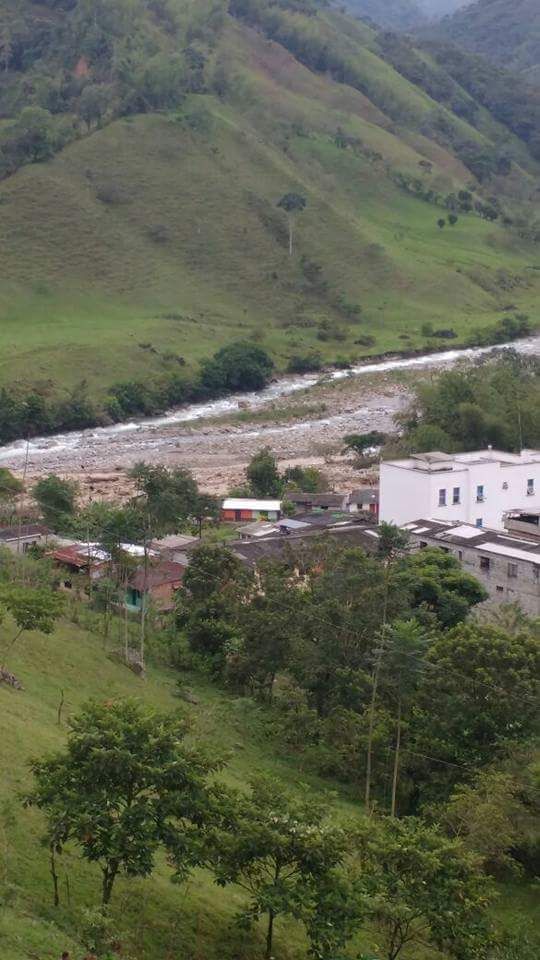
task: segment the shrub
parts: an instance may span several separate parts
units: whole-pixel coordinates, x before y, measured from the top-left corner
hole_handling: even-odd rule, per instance
[[[287,372],[302,374],[321,370],[323,363],[321,355],[317,350],[303,355],[296,354],[291,357],[287,366]]]
[[[200,379],[202,386],[208,391],[216,393],[228,390],[246,391],[259,390],[265,386],[273,369],[273,362],[267,352],[254,343],[238,341],[218,351],[212,359],[202,362]]]

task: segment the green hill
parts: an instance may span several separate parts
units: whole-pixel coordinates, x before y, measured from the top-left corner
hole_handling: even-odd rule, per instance
[[[526,132],[511,130],[427,53],[396,44],[366,25],[304,0],[209,2],[133,0],[94,4],[91,15],[83,1],[3,3],[4,79],[0,93],[0,210],[0,382],[18,382],[49,395],[87,380],[93,394],[101,397],[112,382],[177,369],[179,357],[193,363],[235,337],[253,337],[269,349],[282,369],[291,355],[318,349],[327,360],[428,346],[422,324],[453,330],[458,341],[499,319],[509,304],[533,317],[538,288],[534,185],[539,169]],[[286,215],[276,206],[286,192],[300,193],[308,203],[297,219],[294,256],[289,258]],[[441,229],[436,222],[448,214],[447,198],[469,190],[473,210]]]
[[[540,68],[540,8],[536,0],[518,0],[510,4],[505,0],[476,0],[478,1],[458,11],[452,16],[442,21],[437,30],[439,36],[472,52],[484,55],[504,67],[520,72],[532,82],[537,81]]]
[[[0,684],[0,839],[0,954],[3,960],[57,960],[65,949],[77,960],[84,955],[83,935],[99,894],[100,870],[83,862],[73,850],[58,859],[60,907],[53,907],[48,851],[40,843],[44,820],[37,811],[23,808],[18,798],[32,785],[27,761],[61,748],[65,742],[67,723],[91,697],[102,701],[130,695],[165,712],[179,710],[192,718],[192,742],[207,744],[229,761],[221,777],[240,789],[256,774],[278,777],[290,790],[307,783],[314,794],[324,797],[336,817],[359,816],[359,799],[354,792],[329,780],[321,781],[302,768],[302,756],[280,757],[265,725],[263,709],[250,700],[227,695],[197,677],[184,675],[196,703],[187,704],[175,696],[179,674],[165,668],[151,667],[145,682],[109,658],[101,636],[66,621],[50,637],[27,633],[10,655],[10,666],[25,686],[20,692]],[[231,922],[245,900],[240,890],[217,888],[210,874],[198,870],[186,885],[171,884],[169,869],[163,861],[148,881],[119,878],[112,906],[112,920],[124,947],[121,955],[136,960],[165,960],[170,957],[253,960],[263,955],[263,925],[247,934]],[[535,898],[533,885],[508,885],[497,904],[497,919],[520,931],[533,930]],[[299,960],[307,955],[300,925],[280,920],[276,930],[275,954],[284,960]],[[445,960],[445,956],[429,948],[420,954],[414,946],[414,960]],[[350,957],[375,949],[367,934],[351,951]],[[12,637],[11,624],[4,622],[0,629],[2,650]],[[109,650],[116,645],[111,636]]]

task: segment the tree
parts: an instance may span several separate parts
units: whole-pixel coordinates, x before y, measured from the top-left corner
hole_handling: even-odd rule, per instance
[[[239,800],[235,819],[229,830],[218,833],[215,839],[213,863],[217,884],[224,886],[234,882],[249,895],[249,906],[239,917],[240,922],[249,927],[262,916],[267,916],[265,959],[272,957],[274,925],[277,918],[288,915],[302,919],[308,916],[317,887],[329,878],[330,873],[343,859],[346,843],[344,832],[326,822],[324,805],[309,799],[287,797],[280,783],[264,779],[252,782],[250,795]]]
[[[268,446],[254,454],[246,470],[246,475],[253,495],[259,497],[280,497],[283,490],[283,481],[278,471],[276,458]]]
[[[202,601],[217,593],[222,593],[231,585],[237,584],[242,578],[245,573],[245,568],[241,561],[225,546],[212,544],[199,546],[192,554],[183,581],[184,590],[196,601]]]
[[[465,620],[472,608],[487,599],[488,593],[475,577],[462,570],[457,559],[437,548],[426,548],[407,557],[403,567],[403,576],[409,580],[413,608],[418,619],[425,618],[428,622],[435,616],[441,625],[447,628],[453,627]]]
[[[386,434],[376,430],[372,430],[364,434],[348,434],[343,438],[343,442],[346,449],[352,451],[360,456],[364,455],[365,451],[373,447],[380,447],[386,442],[387,438]]]
[[[183,582],[184,589],[177,594],[175,617],[177,626],[183,631],[192,650],[208,658],[217,672],[221,672],[225,665],[226,648],[234,644],[238,636],[236,622],[237,605],[243,601],[251,583],[251,576],[238,559],[225,547],[218,545],[202,545],[192,555]]]
[[[204,389],[214,394],[226,391],[259,391],[266,385],[273,370],[273,361],[265,350],[253,343],[238,341],[219,350],[211,359],[204,361],[201,366],[201,383]]]
[[[155,537],[177,532],[182,523],[214,505],[211,498],[201,497],[197,484],[190,471],[182,468],[168,469],[160,465],[150,465],[139,461],[128,474],[136,483],[137,497],[132,503],[141,513],[144,528]]]
[[[323,474],[316,467],[292,467],[286,469],[283,475],[283,481],[288,490],[295,490],[299,492],[316,493],[328,489],[328,482]]]
[[[438,227],[442,230],[446,225],[446,220],[443,218],[439,218],[437,222]]]
[[[104,84],[95,84],[91,83],[86,85],[83,90],[79,102],[78,111],[81,118],[86,124],[89,132],[94,124],[99,128],[106,113],[110,102],[111,92],[109,87]]]
[[[384,567],[383,598],[380,629],[380,643],[375,658],[371,681],[371,698],[369,710],[369,724],[366,754],[365,803],[366,811],[370,810],[372,762],[373,746],[375,727],[378,687],[381,669],[385,653],[390,591],[390,581],[393,562],[406,550],[408,543],[408,534],[391,524],[383,522],[379,527],[378,554],[383,561]]]
[[[408,621],[394,621],[389,630],[383,664],[383,679],[390,688],[395,702],[396,716],[396,732],[392,784],[391,817],[397,814],[397,795],[399,779],[403,723],[417,689],[424,668],[424,661],[428,644],[428,638],[419,623],[413,619]]]
[[[430,792],[445,795],[456,781],[465,779],[470,771],[491,764],[499,756],[505,756],[518,744],[526,742],[536,728],[538,720],[538,697],[540,678],[540,642],[528,631],[510,636],[491,626],[464,622],[453,629],[440,634],[430,647],[426,659],[427,668],[419,695],[414,721],[415,750],[427,757],[436,757],[445,764],[437,763],[433,768],[428,758],[416,774],[417,782],[428,781]]]
[[[484,869],[497,872],[504,870],[516,871],[518,866],[512,855],[520,840],[525,817],[525,810],[520,797],[523,792],[523,787],[510,771],[494,768],[479,771],[473,783],[456,786],[448,803],[440,812],[440,822],[451,835],[459,838],[466,848],[481,858]]]
[[[11,135],[8,146],[14,157],[15,162],[36,162],[48,159],[53,155],[56,146],[57,136],[55,130],[54,119],[49,111],[39,106],[26,106],[22,110],[17,120],[12,126],[10,131]]]
[[[301,213],[305,208],[307,204],[306,198],[296,193],[291,192],[284,195],[277,204],[278,208],[283,209],[286,213],[288,218],[289,232],[289,256],[292,257],[293,253],[293,233],[295,217]]]
[[[39,506],[45,520],[56,530],[61,528],[74,516],[78,487],[74,482],[63,479],[51,473],[37,482],[32,491],[33,495]]]
[[[413,818],[369,821],[358,828],[357,841],[363,871],[359,879],[369,905],[368,914],[380,930],[386,960],[395,960],[406,946],[429,943],[458,960],[483,956],[482,951],[491,939],[488,913],[491,891],[489,882],[479,870],[475,859],[463,849],[459,842],[447,838],[436,829]]]
[[[0,501],[8,501],[12,499],[23,490],[23,483],[17,478],[6,468],[0,466]]]
[[[53,632],[56,621],[63,611],[63,598],[58,594],[42,588],[8,586],[0,588],[0,600],[3,606],[9,611],[15,622],[17,630],[3,654],[1,667],[5,667],[5,660],[24,631],[38,631],[48,636]]]
[[[453,213],[448,215],[448,223],[452,226],[456,225],[459,219],[457,215]]]
[[[220,765],[197,748],[185,745],[186,723],[177,717],[158,713],[130,700],[89,702],[71,723],[66,750],[44,759],[34,759],[31,764],[36,786],[25,802],[42,810],[47,815],[47,838],[55,837],[59,850],[71,841],[81,849],[83,858],[99,865],[102,877],[102,905],[108,905],[116,879],[122,873],[129,877],[144,877],[151,874],[158,849],[165,846],[174,857],[177,877],[186,877],[191,868],[204,860],[204,832],[219,808],[220,790],[208,780]]]

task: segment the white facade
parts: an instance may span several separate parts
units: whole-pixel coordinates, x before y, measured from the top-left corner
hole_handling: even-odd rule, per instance
[[[405,459],[381,462],[380,471],[380,520],[400,525],[411,522],[420,516],[445,521],[469,523],[479,527],[487,527],[497,530],[504,530],[504,516],[506,512],[517,509],[535,509],[540,503],[540,451],[524,450],[521,455],[489,450],[450,455],[438,452],[414,455]]]

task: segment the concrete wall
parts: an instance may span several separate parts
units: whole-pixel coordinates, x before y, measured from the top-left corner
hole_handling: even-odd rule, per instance
[[[526,509],[540,499],[540,463],[502,465],[496,460],[456,465],[453,470],[427,471],[398,466],[390,462],[381,464],[380,475],[380,519],[400,525],[421,518],[465,522],[475,524],[481,519],[483,527],[504,530],[503,516],[506,511],[516,508]],[[528,479],[534,479],[535,496],[527,496],[527,483]],[[439,492],[443,488],[446,492],[446,503],[443,507],[439,505]],[[459,503],[453,504],[453,488],[460,488]],[[484,489],[484,499],[480,502],[477,498],[477,488],[481,484]]]
[[[481,545],[475,548],[465,545],[448,544],[421,534],[413,537],[414,544],[426,543],[430,547],[435,547],[451,554],[459,561],[462,569],[475,577],[484,587],[489,594],[490,602],[499,604],[518,603],[523,611],[527,615],[536,617],[540,615],[540,577],[536,575],[537,566],[533,563],[487,552],[483,553]],[[489,558],[489,570],[482,569],[481,557]],[[517,566],[517,576],[509,576],[509,564]]]

